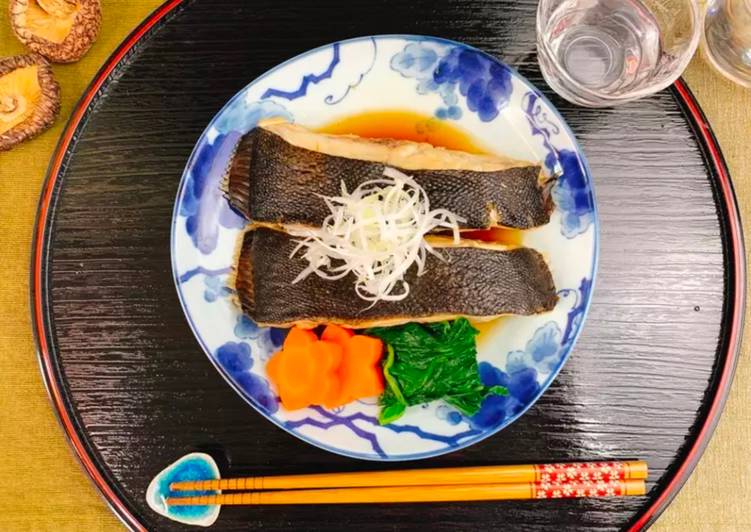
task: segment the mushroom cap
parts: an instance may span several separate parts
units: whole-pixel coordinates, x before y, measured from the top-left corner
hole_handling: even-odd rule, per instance
[[[18,39],[32,51],[42,55],[52,62],[65,63],[77,61],[87,52],[97,38],[101,25],[101,6],[99,0],[10,0],[9,5],[11,26]]]
[[[41,56],[36,54],[0,58],[0,151],[8,150],[17,144],[34,136],[49,128],[56,118],[60,109],[60,88],[53,76],[50,64]]]

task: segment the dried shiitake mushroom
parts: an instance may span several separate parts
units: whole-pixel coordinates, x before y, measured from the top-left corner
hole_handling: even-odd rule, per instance
[[[89,49],[98,36],[101,23],[101,8],[99,0],[10,0],[10,19],[12,28],[17,36],[29,49],[42,55],[51,61],[61,63],[74,62],[81,58]]]
[[[0,58],[0,151],[8,150],[17,144],[42,132],[52,124],[57,116],[60,106],[60,89],[54,78],[50,64],[42,57],[36,54]]]

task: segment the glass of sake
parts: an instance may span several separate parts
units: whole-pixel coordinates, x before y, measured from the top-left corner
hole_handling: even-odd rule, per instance
[[[701,36],[701,10],[697,0],[540,0],[537,15],[537,43],[539,63],[545,80],[559,95],[576,104],[589,107],[605,107],[632,101],[659,91],[673,83],[685,69],[696,50]]]
[[[706,58],[711,65],[723,75],[732,81],[746,87],[751,88],[751,0],[709,0],[704,25],[703,51]]]

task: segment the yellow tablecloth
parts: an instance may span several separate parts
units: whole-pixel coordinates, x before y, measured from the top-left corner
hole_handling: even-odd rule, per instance
[[[0,153],[0,244],[4,273],[0,279],[0,445],[4,467],[0,484],[0,530],[98,531],[122,529],[120,524],[104,504],[76,462],[53,415],[40,377],[32,338],[28,300],[29,261],[32,232],[38,197],[49,159],[71,109],[101,64],[124,38],[162,0],[103,0],[104,19],[101,37],[86,57],[76,64],[53,67],[63,91],[61,118],[51,130],[7,153]],[[751,363],[748,359],[751,344],[745,340],[741,360],[725,412],[708,449],[689,482],[653,529],[687,532],[696,531],[751,531],[751,460],[747,457],[751,441]],[[698,56],[685,74],[718,136],[732,173],[744,220],[751,220],[751,93],[718,78]],[[11,33],[4,4],[0,10],[0,57],[24,52]]]

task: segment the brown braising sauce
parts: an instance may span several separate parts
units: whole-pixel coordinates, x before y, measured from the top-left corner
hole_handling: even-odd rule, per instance
[[[390,110],[383,110],[352,115],[328,124],[317,130],[323,133],[336,134],[353,134],[368,138],[386,138],[424,142],[449,149],[479,154],[486,153],[466,132],[446,121],[408,111]]]

